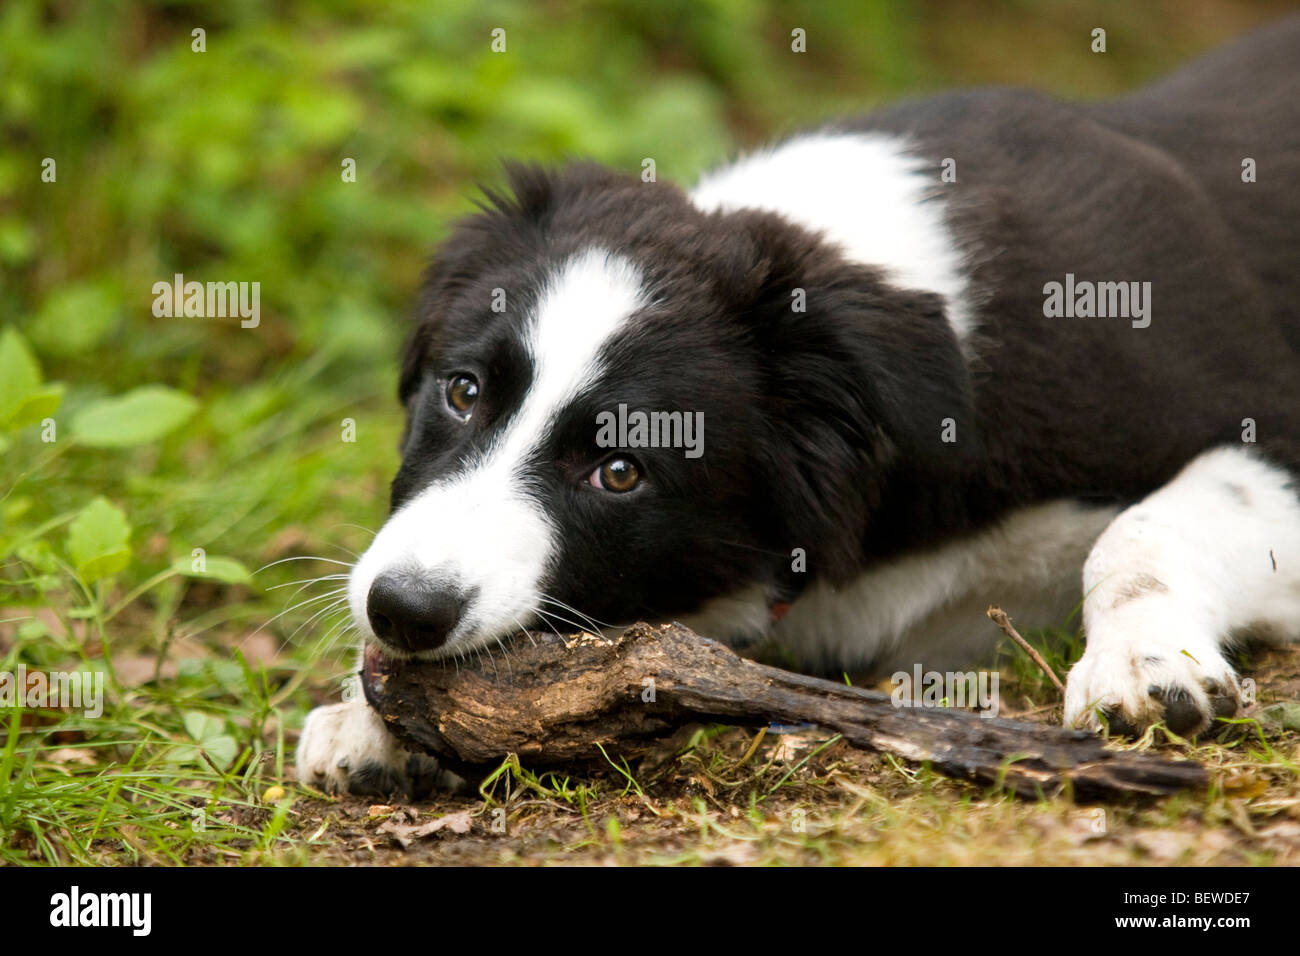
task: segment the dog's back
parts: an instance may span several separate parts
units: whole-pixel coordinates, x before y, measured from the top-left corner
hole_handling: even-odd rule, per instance
[[[1148,493],[1204,448],[1241,440],[1244,418],[1258,426],[1259,444],[1294,467],[1300,462],[1300,193],[1294,186],[1300,172],[1300,17],[1251,34],[1135,95],[1091,104],[1070,103],[1027,91],[997,88],[960,91],[906,103],[840,128],[902,137],[920,157],[953,157],[957,181],[936,187],[954,236],[965,252],[979,332],[973,338],[981,418],[1003,429],[991,452],[1003,458],[999,468],[1020,491],[1047,496],[1090,489],[1125,500]],[[1067,278],[1151,283],[1150,326],[1133,329],[1113,318],[1044,318],[1044,288]]]
[[[1243,251],[1243,261],[1262,281],[1262,291],[1273,300],[1276,315],[1289,324],[1300,344],[1300,241],[1300,38],[1300,15],[1253,33],[1201,59],[1169,77],[1130,96],[1095,107],[1091,112],[1104,124],[1124,134],[1149,143],[1173,157],[1209,197]],[[1242,181],[1247,161],[1252,168],[1249,182]]]

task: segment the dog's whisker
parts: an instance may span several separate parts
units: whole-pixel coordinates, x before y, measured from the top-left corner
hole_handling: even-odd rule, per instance
[[[269,591],[285,588],[296,585],[307,585],[323,581],[346,579],[351,576],[347,574],[334,574],[311,578],[301,579],[271,586],[265,589]]]
[[[333,602],[316,611],[313,615],[297,626],[286,639],[285,643],[291,643],[296,636],[300,631],[325,614],[337,609],[346,603],[348,597],[344,596],[338,598]]]
[[[513,670],[510,664],[508,649],[499,636],[496,640],[503,653],[503,659],[507,665],[507,674],[511,679],[513,676]]]
[[[539,595],[541,600],[581,614],[575,607],[547,593],[543,592]],[[588,615],[583,614],[586,618]]]
[[[788,557],[787,552],[758,547],[740,542],[732,541],[724,539],[715,539],[716,543],[773,557]]]
[[[354,567],[355,562],[346,562],[320,556],[310,555],[299,555],[281,559],[269,563],[252,572],[255,575],[275,566],[285,563],[296,561],[303,561],[307,560],[318,561],[334,564],[350,568]]]
[[[526,635],[527,631],[520,622],[518,617],[512,613],[511,616],[517,628],[517,633]]]
[[[491,647],[483,646],[481,650],[482,653],[486,654],[493,668],[494,677],[499,677],[499,673],[495,663],[495,659],[490,650]]]
[[[592,625],[593,629],[598,630],[602,627],[607,627],[612,628],[618,626],[594,618],[588,615],[574,607],[544,593],[539,596],[543,602],[553,604],[570,613],[571,613],[588,622]]]
[[[581,631],[590,631],[603,636],[603,631],[599,628],[593,628],[574,621],[554,612],[541,609],[534,609],[537,614],[545,616],[553,617],[557,620],[567,624]]]
[[[558,639],[563,640],[563,636],[546,617],[544,612],[540,609],[535,607],[530,607],[529,610],[538,616],[539,620],[549,628],[555,635]]]
[[[366,532],[373,538],[377,535],[377,531],[355,523],[341,522],[330,526],[329,530],[336,528],[352,528]]]
[[[594,618],[572,606],[543,594],[541,599],[555,605],[568,612],[577,616],[582,620],[588,623],[590,630],[603,636],[605,629],[622,631],[628,627],[631,623],[613,623]]]
[[[303,600],[283,610],[260,626],[241,641],[240,646],[246,641],[260,633],[276,621],[287,614],[315,603],[336,597],[341,594],[345,596],[348,589],[344,587],[327,593]]]
[[[349,579],[351,575],[340,575],[338,576],[324,577],[301,584],[290,596],[291,601],[313,584],[323,582],[337,581],[341,580],[345,581]]]
[[[352,615],[350,608],[342,608],[339,620],[332,624],[322,640],[328,640],[337,634],[352,627],[356,627],[356,622]]]
[[[528,629],[521,624],[517,616],[511,614],[512,618],[519,629],[519,633],[521,633],[528,638],[532,646],[537,647],[536,642]]]
[[[322,654],[331,654],[356,626],[349,613],[334,624],[320,640],[319,644],[323,646]]]
[[[349,635],[352,629],[352,624],[349,617],[345,617],[331,626],[324,636],[317,639],[309,652],[314,659],[334,659],[338,657],[338,652],[343,642]]]

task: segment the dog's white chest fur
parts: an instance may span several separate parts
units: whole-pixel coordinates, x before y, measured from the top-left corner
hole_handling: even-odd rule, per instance
[[[1081,571],[1093,543],[1119,511],[1114,507],[1092,507],[1061,500],[1024,509],[990,529],[933,550],[910,556],[865,573],[845,588],[814,585],[776,628],[776,636],[803,660],[873,663],[890,670],[920,662],[941,669],[970,660],[974,651],[990,648],[999,635],[983,614],[990,604],[1003,605],[1024,627],[1062,626],[1082,599]]]
[[[1093,544],[1118,513],[1118,507],[1090,507],[1067,500],[1029,507],[974,535],[873,568],[842,587],[814,583],[772,630],[772,636],[807,666],[850,670],[867,665],[888,670],[920,663],[940,669],[968,663],[981,649],[988,650],[999,635],[983,614],[990,604],[1002,604],[1024,628],[1063,626],[1082,600],[1081,572]],[[755,591],[716,602],[687,622],[703,633],[724,637],[735,632],[738,621],[755,631],[764,627],[769,613],[765,595]]]

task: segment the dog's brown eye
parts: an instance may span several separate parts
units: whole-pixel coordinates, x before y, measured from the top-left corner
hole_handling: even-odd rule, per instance
[[[467,374],[460,374],[453,377],[449,382],[446,395],[448,404],[452,410],[462,417],[468,417],[476,402],[479,390],[477,379]]]
[[[640,471],[634,461],[625,457],[615,457],[605,462],[590,475],[589,482],[592,486],[616,493],[627,493],[638,485],[641,479]]]

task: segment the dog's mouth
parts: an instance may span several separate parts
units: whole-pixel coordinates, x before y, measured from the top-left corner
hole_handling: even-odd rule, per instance
[[[377,643],[371,642],[366,645],[364,652],[364,667],[367,672],[377,672],[383,669],[392,660],[380,647]]]
[[[361,678],[368,697],[379,693],[388,679],[400,665],[400,661],[388,654],[375,642],[368,642],[363,652],[362,673]]]
[[[365,644],[362,660],[361,677],[368,691],[372,688],[382,688],[386,680],[400,670],[408,662],[434,661],[447,659],[429,657],[419,654],[412,655],[388,649],[378,641],[371,639]],[[550,632],[522,629],[503,636],[506,643],[503,648],[517,640],[526,640],[535,644],[539,641],[549,641],[554,635]]]

